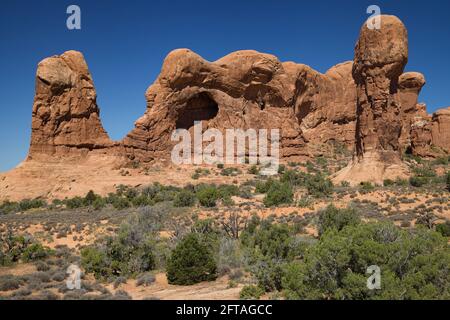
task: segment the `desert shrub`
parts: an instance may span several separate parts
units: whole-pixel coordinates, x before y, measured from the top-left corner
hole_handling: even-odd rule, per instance
[[[273,183],[276,181],[271,178],[267,179],[269,180],[263,181],[257,181],[255,188],[255,192],[258,193],[262,194],[267,193]]]
[[[284,268],[282,284],[286,298],[291,299],[354,299],[358,300],[371,299],[449,299],[450,273],[448,267],[450,263],[450,249],[446,240],[438,233],[421,228],[414,231],[404,230],[390,223],[362,223],[355,225],[348,225],[339,231],[334,228],[327,230],[321,237],[318,243],[307,250],[302,261],[295,261],[287,264]],[[382,290],[367,290],[367,266],[376,265],[382,270]]]
[[[220,241],[217,259],[217,267],[219,275],[223,275],[231,272],[231,270],[242,267],[244,263],[244,259],[242,249],[241,251],[239,240],[233,239],[226,237],[222,237]]]
[[[37,270],[40,271],[46,271],[50,270],[50,266],[46,263],[43,261],[42,261],[39,260],[34,263],[36,267]]]
[[[156,209],[142,211],[128,218],[126,222],[122,223],[117,235],[103,238],[100,242],[93,246],[85,248],[81,250],[81,263],[86,272],[91,273],[98,279],[103,279],[120,276],[125,277],[135,276],[140,273],[149,271],[154,269],[156,265],[155,260],[155,236],[156,228],[153,214]]]
[[[450,157],[442,157],[435,159],[433,162],[433,164],[440,165],[448,165],[449,163]]]
[[[39,300],[56,300],[58,299],[58,295],[47,289],[46,289],[42,291],[41,291],[38,296],[37,296]]]
[[[113,284],[113,288],[116,289],[122,284],[126,284],[127,280],[126,277],[122,277],[120,276],[115,279]]]
[[[25,262],[40,260],[44,259],[48,257],[50,253],[50,250],[43,247],[42,244],[38,243],[34,243],[26,247],[22,254],[22,260]]]
[[[38,208],[42,208],[47,206],[47,204],[44,200],[38,199],[29,200],[31,199],[26,199],[19,202],[12,202],[8,200],[4,201],[0,206],[0,214],[6,214],[13,213],[21,211],[26,211],[32,209]]]
[[[138,189],[137,191],[135,188],[129,188],[125,191],[124,195],[127,199],[131,201],[139,195]]]
[[[154,203],[151,199],[144,195],[138,195],[131,200],[132,205],[135,207],[140,207],[147,206],[155,204]]]
[[[248,172],[249,174],[258,175],[260,171],[257,165],[252,165],[248,170]]]
[[[359,215],[355,210],[351,208],[341,209],[336,208],[334,205],[329,205],[326,209],[320,212],[318,224],[318,229],[319,235],[321,235],[330,229],[335,229],[339,231],[345,227],[349,225],[355,225],[360,223],[360,219]]]
[[[237,176],[237,175],[242,173],[240,169],[232,167],[228,167],[221,170],[220,174],[224,176]]]
[[[306,174],[302,172],[298,172],[294,170],[285,170],[282,174],[280,178],[280,181],[284,183],[288,183],[291,187],[301,186],[305,186],[305,182],[307,174]]]
[[[330,179],[325,177],[321,174],[318,173],[314,175],[307,175],[306,178],[305,183],[309,194],[315,197],[322,197],[331,195],[333,192],[333,184]]]
[[[395,185],[395,181],[390,179],[387,179],[383,180],[383,186],[386,186],[384,187]]]
[[[374,186],[371,182],[365,181],[364,181],[360,183],[360,185],[359,189],[361,193],[367,193],[372,191],[376,188]]]
[[[76,209],[85,206],[85,203],[83,198],[77,196],[77,197],[72,198],[68,199],[65,199],[64,202],[67,208],[72,209]]]
[[[395,185],[400,186],[408,186],[409,184],[409,180],[405,179],[397,178],[395,181]]]
[[[283,174],[286,170],[286,166],[284,164],[280,164],[278,167],[278,174]]]
[[[259,260],[255,265],[251,266],[251,270],[253,275],[256,279],[258,283],[258,287],[262,288],[266,292],[271,292],[282,289],[282,281],[283,267],[286,263],[285,261],[271,260]]]
[[[113,297],[111,298],[114,300],[131,300],[132,298],[126,291],[122,290],[119,290],[115,292]]]
[[[192,174],[191,178],[194,180],[198,180],[200,178],[200,174],[199,173],[196,173]]]
[[[310,197],[303,197],[298,201],[297,205],[302,208],[305,208],[310,206],[313,205],[314,202],[313,201]]]
[[[428,177],[412,176],[409,180],[410,185],[414,187],[421,187],[429,183],[429,179]]]
[[[115,198],[114,198],[111,204],[112,204],[115,209],[120,210],[125,209],[131,207],[131,205],[130,201],[126,198],[117,197]]]
[[[290,185],[286,183],[282,183],[275,181],[277,182],[272,183],[263,201],[265,206],[268,207],[276,206],[282,204],[288,204],[292,203],[293,199],[293,193],[292,189]]]
[[[264,294],[264,290],[257,286],[253,285],[247,285],[243,287],[240,292],[240,299],[245,300],[258,300]]]
[[[35,208],[41,208],[46,206],[48,204],[43,200],[39,199],[35,199],[31,200],[26,199],[19,202],[19,209],[22,211],[26,211]]]
[[[432,167],[425,165],[422,166],[413,168],[413,172],[416,176],[421,177],[427,177],[429,178],[436,177],[436,173]]]
[[[54,281],[61,282],[65,280],[67,275],[66,272],[62,271],[57,271],[52,275],[51,279]]]
[[[239,188],[239,197],[246,199],[251,199],[253,197],[252,190],[251,186],[245,185],[241,185]]]
[[[99,198],[101,198],[101,197],[97,195],[91,190],[86,194],[86,195],[84,199],[85,205],[90,206],[92,206],[95,201]]]
[[[196,196],[199,201],[200,204],[205,207],[215,207],[216,203],[219,198],[219,193],[216,187],[214,186],[204,186],[197,191]]]
[[[107,260],[106,252],[98,248],[94,247],[89,247],[81,249],[81,264],[87,273],[92,273],[96,279],[105,278],[110,274],[109,264]]]
[[[181,189],[177,187],[171,186],[164,186],[158,183],[155,183],[154,186],[157,190],[158,191],[152,199],[155,203],[163,202],[168,201],[173,201],[178,193],[179,191],[180,193]]]
[[[248,228],[241,234],[241,242],[250,271],[258,282],[259,287],[268,292],[281,289],[282,281],[282,268],[284,264],[297,258],[302,257],[309,244],[295,235],[294,229],[286,224],[275,224],[268,220],[261,221],[255,217],[248,223]]]
[[[220,198],[224,199],[229,198],[232,196],[238,196],[239,194],[239,187],[235,185],[222,184],[217,187],[217,190]]]
[[[28,235],[18,235],[14,234],[12,230],[10,229],[4,233],[0,234],[0,265],[9,265],[15,263],[24,258],[23,254],[26,253],[32,255],[35,249],[39,249],[40,245]],[[32,249],[28,249],[31,245]]]
[[[6,201],[4,201],[0,206],[0,214],[6,214],[13,213],[19,211],[19,206],[17,202],[12,202],[8,200]]]
[[[292,228],[286,224],[275,224],[268,220],[261,221],[257,218],[254,218],[248,223],[248,227],[242,232],[240,240],[246,251],[248,261],[252,264],[261,259],[270,260],[275,260],[279,261],[284,260],[289,260],[298,255],[303,251],[303,244],[297,241]]]
[[[410,185],[414,187],[421,187],[425,185],[430,183],[432,180],[436,179],[436,172],[430,167],[425,165],[421,167],[417,167],[413,168],[413,174],[414,174],[409,180]]]
[[[436,231],[443,235],[445,237],[450,237],[450,221],[447,220],[445,223],[437,224],[436,227]]]
[[[156,279],[154,275],[150,273],[145,273],[143,274],[142,274],[137,277],[136,284],[138,286],[148,286],[152,284],[156,281]]]
[[[197,233],[190,233],[183,238],[176,246],[171,255],[167,264],[167,278],[170,284],[186,285],[190,285],[204,281],[214,281],[217,277],[217,266],[213,254],[208,246],[204,242],[201,235]]]
[[[22,284],[22,280],[18,277],[16,277],[12,275],[3,275],[1,276],[0,277],[0,291],[9,291],[18,289],[21,285]]]
[[[93,201],[92,206],[95,210],[99,210],[105,207],[106,205],[106,200],[100,197],[97,198]]]
[[[350,187],[350,182],[346,181],[341,181],[341,186],[344,187]]]
[[[429,229],[433,229],[435,225],[435,221],[438,219],[436,217],[432,212],[428,211],[426,212],[424,212],[419,215],[416,220],[416,225],[421,225]]]
[[[190,207],[194,205],[196,201],[196,197],[194,193],[190,191],[186,190],[181,190],[175,197],[174,202],[174,206],[177,207]]]
[[[282,281],[282,268],[286,263],[303,256],[310,243],[295,235],[294,229],[286,224],[274,224],[269,220],[260,221],[254,217],[250,222],[247,229],[242,233],[241,240],[247,262],[249,265],[249,270],[258,282],[258,286],[268,292],[281,289]]]

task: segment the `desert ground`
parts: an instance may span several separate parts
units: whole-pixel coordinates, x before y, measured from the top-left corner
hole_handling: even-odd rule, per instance
[[[252,218],[288,227],[291,235],[303,243],[316,243],[321,241],[322,215],[331,204],[338,210],[353,210],[363,224],[386,222],[413,234],[418,227],[450,239],[443,227],[450,222],[450,195],[446,183],[446,173],[449,169],[448,159],[426,160],[409,156],[404,158],[413,176],[408,180],[385,180],[382,186],[364,183],[354,187],[344,182],[334,185],[329,178],[347,161],[348,154],[320,157],[304,163],[289,162],[281,165],[277,176],[270,177],[259,175],[261,166],[247,164],[231,166],[187,166],[179,169],[157,165],[146,168],[117,168],[116,175],[111,174],[91,183],[83,179],[81,170],[63,178],[73,180],[74,188],[59,179],[59,167],[47,175],[55,177],[54,184],[64,185],[66,189],[55,188],[49,196],[18,201],[6,201],[1,205],[0,226],[2,241],[2,266],[0,270],[0,296],[4,299],[242,299],[250,298],[273,299],[289,298],[282,288],[275,287],[248,295],[243,294],[243,289],[261,287],[261,280],[253,266],[252,250],[263,245],[248,247],[247,241]],[[215,277],[181,285],[167,279],[167,266],[176,247],[186,235],[194,233],[212,237],[216,252],[213,257],[216,264]],[[125,241],[151,234],[153,262],[151,267],[118,267],[97,273],[92,260],[86,260],[86,248],[106,248],[123,235],[123,230],[130,230],[119,243],[127,247]],[[67,269],[72,263],[82,267],[81,290],[67,289]],[[264,190],[264,185],[275,181],[290,187],[286,194],[270,197],[271,190]],[[210,188],[215,196],[203,198],[201,189]],[[119,177],[123,183],[108,186],[108,181]],[[183,190],[193,198],[178,197]],[[37,243],[40,248],[28,249]]]

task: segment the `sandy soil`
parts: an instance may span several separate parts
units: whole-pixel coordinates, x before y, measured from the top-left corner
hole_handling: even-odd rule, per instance
[[[112,284],[106,287],[111,291],[124,290],[135,300],[149,299],[172,300],[234,300],[239,299],[239,293],[243,285],[241,284],[233,288],[228,287],[228,277],[222,277],[212,282],[205,282],[189,286],[181,286],[168,284],[166,276],[163,272],[156,274],[156,281],[151,285],[146,287],[142,286],[136,286],[136,280],[128,280],[126,284],[121,284],[117,289],[113,289]]]
[[[90,189],[101,195],[106,195],[111,192],[115,192],[117,186],[121,184],[135,187],[160,182],[168,185],[183,186],[189,183],[195,184],[200,183],[214,183],[218,184],[225,183],[242,182],[250,179],[254,176],[247,173],[248,165],[242,166],[235,165],[231,167],[242,169],[242,173],[236,176],[223,176],[219,174],[220,170],[213,166],[175,166],[163,164],[155,164],[149,168],[117,168],[117,158],[96,155],[89,157],[81,162],[61,162],[49,160],[48,162],[29,160],[22,163],[14,169],[5,173],[0,173],[0,201],[6,200],[17,201],[26,198],[62,199],[77,196],[84,196]],[[195,181],[191,178],[197,168],[209,169],[211,173]]]

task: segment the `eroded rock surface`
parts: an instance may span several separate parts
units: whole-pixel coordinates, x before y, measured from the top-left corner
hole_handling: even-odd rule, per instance
[[[386,178],[405,177],[408,173],[401,160],[401,155],[405,150],[421,156],[434,157],[450,154],[450,109],[439,110],[431,116],[426,113],[426,106],[417,99],[425,82],[425,76],[417,72],[403,72],[408,59],[408,43],[406,27],[395,16],[381,16],[381,30],[370,30],[364,23],[355,50],[354,60],[338,64],[323,74],[306,65],[279,61],[275,56],[250,50],[234,52],[212,63],[188,49],[173,50],[165,59],[160,75],[145,93],[147,108],[143,116],[135,122],[135,128],[121,141],[111,141],[102,126],[92,78],[81,52],[72,51],[45,59],[38,66],[36,80],[36,93],[33,107],[31,144],[27,160],[0,180],[0,188],[4,195],[26,193],[31,189],[44,190],[43,194],[83,190],[79,177],[68,187],[43,182],[42,172],[35,172],[42,162],[47,172],[56,167],[58,180],[65,169],[76,166],[96,178],[97,172],[107,172],[128,164],[167,163],[174,143],[170,138],[175,129],[193,130],[194,121],[202,121],[203,130],[214,128],[223,131],[227,129],[280,129],[280,156],[286,160],[303,160],[323,153],[325,145],[339,145],[355,152],[352,163],[335,176],[335,181],[348,181],[354,184],[363,181],[381,182]]]
[[[337,140],[349,146],[353,144],[355,115],[354,108],[355,93],[353,80],[351,76],[352,63],[348,62],[331,68],[326,74],[322,74],[305,65],[288,62],[282,63],[274,56],[253,51],[237,51],[214,62],[209,62],[188,49],[179,49],[170,53],[164,62],[161,73],[153,85],[146,91],[147,107],[146,114],[136,122],[134,130],[124,139],[123,143],[130,157],[148,161],[155,157],[167,155],[172,146],[170,136],[173,130],[178,128],[191,129],[195,120],[203,120],[203,129],[215,128],[223,131],[228,128],[251,129],[281,129],[281,156],[286,157],[310,156],[314,151],[314,145],[325,143],[331,140]]]
[[[355,54],[353,70],[353,77],[357,87],[356,91],[357,99],[357,111],[355,153],[353,161],[349,166],[338,173],[336,181],[346,180],[353,184],[365,181],[380,183],[385,179],[406,176],[407,170],[400,158],[401,154],[400,139],[402,128],[401,116],[402,112],[402,107],[398,92],[399,78],[402,74],[408,59],[408,41],[406,28],[397,17],[382,15],[380,29],[370,29],[366,23],[362,26],[359,38],[355,48]]]
[[[449,108],[436,111],[432,116],[424,115],[421,117],[416,117],[412,125],[411,134],[411,143],[413,154],[423,157],[436,157],[448,155],[450,151],[450,106]]]
[[[84,155],[93,150],[111,147],[113,143],[102,126],[99,116],[99,109],[96,103],[96,94],[92,78],[82,54],[76,51],[69,51],[59,56],[55,56],[45,59],[39,63],[36,76],[36,90],[32,114],[32,128],[31,143],[29,153],[29,158],[38,158],[44,156],[61,156]]]

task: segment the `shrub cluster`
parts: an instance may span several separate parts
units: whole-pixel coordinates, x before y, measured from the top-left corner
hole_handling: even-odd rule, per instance
[[[203,237],[198,233],[190,233],[183,238],[177,245],[173,251],[167,263],[167,278],[170,284],[185,285],[190,285],[204,281],[214,281],[217,277],[217,265],[211,249],[207,243],[205,243],[207,237]]]
[[[287,170],[280,176],[280,181],[287,183],[292,187],[305,187],[310,195],[317,197],[322,197],[331,195],[333,192],[333,185],[330,179],[318,172],[314,173],[315,174],[301,172],[297,172],[293,170]]]
[[[38,208],[43,208],[47,206],[47,204],[44,200],[40,199],[36,199],[30,200],[31,199],[26,199],[19,202],[15,202],[7,201],[3,202],[0,206],[0,214],[6,214],[20,212]]]
[[[137,275],[154,269],[156,265],[155,256],[156,229],[154,218],[152,220],[153,212],[144,211],[134,215],[121,225],[117,235],[104,238],[94,246],[86,247],[81,250],[81,263],[84,269],[89,273],[93,273],[97,279],[108,279],[118,277],[128,277]]]
[[[52,252],[50,249],[46,248],[41,244],[35,240],[31,237],[26,235],[15,235],[10,229],[8,231],[0,235],[0,266],[9,265],[20,261],[25,262],[35,261],[47,258]]]
[[[288,204],[292,203],[293,199],[293,191],[291,186],[287,183],[281,183],[276,181],[271,184],[263,201],[265,206],[268,207],[277,206],[283,204]]]
[[[320,238],[319,242],[307,251],[303,260],[290,262],[284,269],[282,283],[285,296],[289,299],[354,299],[358,300],[371,299],[448,299],[450,295],[449,287],[450,283],[450,273],[448,267],[450,263],[450,250],[446,239],[437,233],[423,228],[418,228],[413,232],[401,229],[390,223],[370,223],[362,224],[348,225],[340,231],[334,228],[327,230]],[[382,290],[368,290],[366,285],[367,279],[366,269],[371,265],[378,265],[382,271]]]
[[[436,173],[430,166],[426,166],[424,165],[425,166],[413,168],[413,172],[414,174],[409,180],[410,185],[414,187],[421,187],[428,184],[433,181],[436,177]]]

